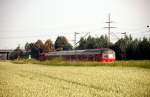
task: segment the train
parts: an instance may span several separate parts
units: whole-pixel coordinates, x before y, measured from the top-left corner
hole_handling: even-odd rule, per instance
[[[48,60],[56,58],[62,58],[66,60],[73,60],[88,61],[92,61],[107,62],[114,62],[116,59],[115,55],[115,51],[111,49],[107,48],[99,48],[97,49],[92,49],[78,50],[62,51],[57,51],[45,53],[41,53],[39,57],[40,60]]]

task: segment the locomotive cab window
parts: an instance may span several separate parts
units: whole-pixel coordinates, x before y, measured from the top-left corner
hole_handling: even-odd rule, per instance
[[[108,54],[103,54],[103,58],[108,58]]]
[[[115,58],[115,55],[113,51],[105,51],[103,54],[103,58]]]

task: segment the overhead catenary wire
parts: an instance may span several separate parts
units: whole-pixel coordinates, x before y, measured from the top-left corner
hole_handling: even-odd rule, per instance
[[[34,38],[47,37],[51,37],[52,35],[55,36],[61,36],[61,35],[57,33],[53,33],[51,34],[44,34],[34,35],[30,35],[22,36],[24,35],[16,36],[9,36],[11,35],[7,36],[6,35],[4,36],[0,36],[0,39],[23,39]]]
[[[10,35],[10,33],[7,37],[7,35],[3,36],[5,35],[1,36],[3,35],[0,36],[0,40],[11,39],[28,39],[37,38],[46,37],[50,37],[51,39],[51,36],[59,36],[64,35],[70,33],[68,34],[73,34],[73,32],[67,32],[69,31],[65,32],[59,33],[61,32],[57,33],[59,32],[50,32],[52,33],[47,32],[43,34],[43,31],[42,34],[36,35],[31,35],[23,36],[25,35],[15,36],[11,36],[14,34]],[[143,27],[134,29],[128,29],[128,31],[124,31],[128,33],[126,34],[138,34],[139,33],[145,35],[150,35],[150,29],[149,25],[147,25],[147,29]],[[122,32],[121,31],[117,32],[117,30],[115,33],[111,31],[111,27],[109,29],[109,26],[108,27],[104,27],[110,30],[110,35],[111,33],[118,39],[120,38],[115,34],[121,34]],[[101,29],[93,29],[93,32],[91,29],[90,32],[94,33],[98,33],[103,31],[97,31]],[[110,21],[108,22],[104,22],[107,23],[110,25],[110,24],[114,22]],[[117,27],[112,27],[112,28],[116,28]],[[109,17],[110,19],[110,14]]]

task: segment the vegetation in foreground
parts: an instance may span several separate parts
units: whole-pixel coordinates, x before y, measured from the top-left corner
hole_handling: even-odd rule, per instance
[[[0,97],[150,97],[150,69],[139,68],[133,67],[128,67],[124,68],[120,67],[102,66],[94,67],[87,67],[89,66],[84,67],[78,66],[80,67],[68,66],[49,66],[45,65],[29,64],[15,64],[8,62],[0,62]]]
[[[150,60],[137,60],[123,61],[107,62],[96,62],[90,61],[92,62],[88,61],[65,61],[62,59],[56,59],[43,61],[35,60],[21,59],[23,60],[18,60],[10,61],[17,64],[39,64],[53,66],[115,66],[130,67],[139,67],[146,68],[150,68]]]

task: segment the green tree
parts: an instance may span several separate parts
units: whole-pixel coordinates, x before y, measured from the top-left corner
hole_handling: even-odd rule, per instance
[[[16,59],[20,59],[22,57],[23,53],[24,52],[20,49],[20,45],[10,54],[9,58],[13,60]]]
[[[77,49],[86,49],[86,39],[85,39],[82,37],[81,36],[79,43],[79,47],[78,45]]]
[[[137,54],[140,56],[137,58],[142,59],[150,59],[150,41],[146,38],[144,37],[142,41],[139,42],[137,49]]]
[[[65,38],[67,37],[62,36],[58,36],[55,42],[55,49],[58,50],[67,50],[71,49],[72,45],[71,47],[71,44],[69,44],[67,39]]]
[[[108,43],[109,45],[108,41],[108,37],[105,35],[104,37],[102,34],[102,36],[95,38],[90,36],[86,39],[83,38],[83,37],[80,39],[78,49],[91,49],[100,48],[104,48],[108,47]]]
[[[37,40],[35,44],[36,48],[44,49],[42,48],[44,48],[44,44],[43,44],[42,40]]]
[[[28,48],[29,51],[26,52],[26,58],[28,58],[30,53],[31,57],[31,58],[38,59],[39,58],[39,54],[43,52],[43,45],[41,41],[37,41],[35,45],[35,43],[29,43],[25,45],[25,48]],[[42,45],[41,46],[41,44],[42,44]]]
[[[27,42],[25,45],[25,50],[27,51],[31,50],[30,43]]]
[[[46,41],[44,45],[44,52],[47,52],[54,51],[54,46],[51,40],[50,39],[46,40]]]
[[[127,57],[126,51],[129,44],[130,45],[132,43],[132,39],[131,35],[129,36],[125,36],[125,38],[122,38],[118,40],[115,44],[115,48],[116,46],[118,48],[120,52],[118,52],[118,59],[126,59]]]
[[[127,59],[138,59],[137,48],[139,43],[138,39],[136,39],[132,41],[131,40],[130,45],[129,43],[126,49],[126,55]]]
[[[94,38],[90,36],[89,36],[86,41],[87,41],[86,44],[86,49],[92,49],[96,48],[96,42]]]
[[[72,46],[70,43],[68,43],[64,45],[63,49],[66,50],[72,50],[73,47]]]
[[[96,48],[104,48],[108,47],[109,46],[107,45],[111,43],[108,43],[108,38],[105,34],[105,36],[101,35],[103,36],[99,36],[101,37],[94,39],[96,40],[95,44],[96,42]]]

